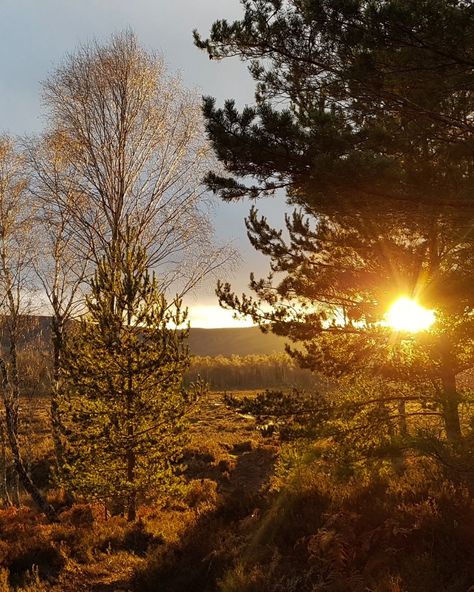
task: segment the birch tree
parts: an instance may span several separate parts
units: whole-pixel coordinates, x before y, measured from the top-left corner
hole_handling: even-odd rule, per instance
[[[196,285],[203,277],[217,269],[233,255],[227,248],[218,248],[214,245],[202,180],[212,163],[211,151],[205,137],[199,101],[195,94],[183,88],[179,79],[168,74],[162,59],[140,48],[134,35],[129,32],[114,36],[107,44],[94,43],[82,47],[65,61],[44,84],[44,102],[47,110],[48,134],[53,134],[62,145],[62,157],[67,163],[66,185],[74,178],[76,198],[71,209],[67,186],[57,193],[62,199],[62,206],[71,211],[79,249],[97,265],[104,256],[113,258],[117,243],[122,239],[127,220],[132,222],[146,251],[149,265],[159,271],[161,289],[166,290],[172,286],[181,296]],[[56,191],[56,178],[49,167],[37,167],[38,177],[44,189]]]
[[[40,230],[38,255],[34,260],[34,270],[47,302],[51,316],[52,355],[50,409],[51,431],[55,449],[56,467],[59,471],[63,461],[63,441],[59,407],[65,343],[68,324],[79,314],[84,305],[82,288],[91,266],[89,252],[83,249],[74,228],[75,213],[80,206],[81,200],[76,187],[76,178],[70,169],[67,158],[67,149],[60,134],[46,134],[40,141],[26,143],[26,152],[31,173],[30,192],[36,203],[37,211],[36,217]]]
[[[18,354],[19,342],[24,325],[28,321],[29,303],[32,285],[31,279],[32,261],[35,252],[33,240],[34,235],[32,225],[34,219],[27,191],[27,179],[25,175],[24,160],[18,153],[12,140],[3,136],[0,140],[0,311],[5,345],[2,349],[0,360],[0,372],[1,390],[6,434],[15,469],[21,484],[41,511],[51,519],[55,518],[55,511],[46,501],[28,473],[21,451],[19,434],[20,412],[20,379],[18,365]]]
[[[201,180],[212,163],[211,152],[205,138],[199,102],[196,96],[183,88],[179,79],[168,74],[162,59],[141,49],[132,33],[114,36],[107,44],[93,43],[82,47],[66,59],[44,84],[44,98],[47,126],[41,138],[28,142],[27,151],[33,175],[32,192],[41,205],[43,241],[41,263],[38,267],[38,274],[52,314],[54,364],[51,409],[53,436],[59,467],[62,455],[58,398],[61,384],[61,358],[65,343],[65,328],[69,319],[80,310],[81,288],[86,289],[94,269],[105,259],[112,270],[118,266],[126,226],[133,225],[136,239],[145,250],[147,267],[156,269],[161,292],[174,291],[180,297],[234,257],[232,251],[226,247],[216,247],[213,242],[213,231]]]

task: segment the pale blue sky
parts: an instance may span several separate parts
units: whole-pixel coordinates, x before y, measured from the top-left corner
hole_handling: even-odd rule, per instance
[[[205,36],[213,21],[219,18],[233,19],[241,15],[241,6],[237,0],[0,0],[0,131],[21,135],[40,131],[42,127],[40,93],[40,83],[61,61],[66,53],[73,51],[80,44],[95,38],[102,40],[119,31],[129,28],[135,32],[141,44],[162,54],[171,71],[179,71],[186,86],[197,89],[200,94],[215,96],[220,104],[227,98],[234,98],[240,106],[253,100],[253,84],[244,65],[235,59],[218,62],[210,61],[205,54],[193,46],[192,31],[195,27]],[[217,203],[214,214],[217,238],[231,240],[241,253],[241,263],[236,271],[226,274],[238,291],[244,290],[250,271],[266,273],[266,262],[255,254],[247,239],[243,220],[249,208],[249,203],[229,204]],[[209,283],[194,296],[189,299],[196,325],[205,326],[205,317],[213,316],[220,319],[219,324],[229,324],[225,317],[213,310],[216,300],[213,294],[214,282]],[[276,223],[281,224],[283,213],[282,200],[267,200],[259,206]]]

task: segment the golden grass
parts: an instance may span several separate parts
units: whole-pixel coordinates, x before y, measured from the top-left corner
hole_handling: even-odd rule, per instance
[[[250,418],[241,417],[223,405],[223,393],[213,392],[204,397],[191,420],[190,439],[185,451],[188,485],[183,499],[162,500],[143,506],[139,512],[139,526],[130,526],[120,515],[106,519],[103,507],[96,505],[79,504],[61,513],[59,524],[48,524],[45,519],[37,514],[25,496],[25,507],[0,510],[0,565],[6,566],[0,574],[0,592],[9,592],[14,589],[20,592],[78,592],[90,590],[129,589],[135,573],[146,570],[149,554],[156,557],[172,548],[178,548],[194,529],[223,505],[224,498],[233,489],[232,474],[236,469],[240,480],[245,480],[248,471],[250,483],[254,476],[247,468],[241,469],[242,458],[254,455],[261,446],[266,446]],[[47,398],[22,400],[22,444],[32,464],[41,464],[46,458],[52,458],[52,443],[49,434],[49,412]],[[59,500],[57,492],[50,490],[49,497],[53,503]]]

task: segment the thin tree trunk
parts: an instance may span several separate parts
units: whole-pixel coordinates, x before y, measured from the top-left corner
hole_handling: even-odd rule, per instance
[[[26,436],[25,451],[27,473],[31,476],[32,465],[33,461],[33,452],[32,448],[33,438],[33,408],[32,404],[31,393],[28,393],[27,399],[26,403],[27,407],[26,421],[22,423],[24,423],[24,428]]]
[[[132,368],[133,362],[129,354],[127,362],[127,420],[128,424],[127,429],[127,439],[129,447],[127,453],[127,480],[131,489],[128,498],[128,504],[127,521],[131,522],[136,520],[136,515],[137,497],[135,487],[135,469],[136,459],[134,447],[134,419],[132,410],[134,397]],[[127,325],[126,330],[132,330],[132,305],[130,296],[127,312]]]
[[[47,516],[50,521],[57,521],[57,516],[53,507],[47,502],[29,476],[21,457],[17,438],[13,426],[13,415],[7,403],[5,410],[6,414],[7,433],[16,471],[22,485],[27,492],[31,497],[38,509]]]
[[[8,321],[8,325],[10,369],[11,380],[8,381],[8,390],[4,390],[8,395],[8,404],[11,415],[11,429],[18,445],[20,399],[17,346],[17,341],[19,325],[16,306],[12,295],[12,291],[8,289],[7,296],[9,304],[10,316]],[[21,478],[17,469],[13,479],[13,495],[14,503],[18,508],[21,504],[20,495],[20,484]],[[6,424],[7,435],[10,442],[10,431],[7,417]],[[13,453],[13,461],[16,470],[17,468],[15,456]],[[5,377],[6,375],[6,366],[5,368]]]
[[[134,487],[135,485],[135,470],[136,460],[135,451],[133,447],[133,439],[134,433],[131,415],[131,407],[133,394],[131,390],[128,390],[127,397],[127,409],[128,421],[127,434],[128,438],[127,463],[127,481],[131,489],[127,501],[127,521],[131,522],[136,520],[137,495]],[[131,377],[129,375],[129,389],[131,389],[132,385]]]
[[[128,496],[127,505],[127,521],[131,522],[136,520],[136,512],[137,500],[136,491],[132,490]],[[133,451],[129,451],[127,455],[127,477],[130,483],[133,483],[134,479],[135,461],[135,455]]]
[[[18,474],[15,467],[15,471],[12,477],[11,481],[12,485],[11,484],[12,497],[13,505],[17,507],[20,507],[21,503],[20,496],[20,482]]]
[[[60,406],[60,400],[62,393],[62,383],[63,361],[65,342],[65,317],[61,314],[59,304],[55,295],[53,299],[52,335],[53,355],[53,377],[50,396],[50,412],[51,432],[55,454],[56,471],[60,477],[64,464],[65,451],[64,451],[63,428]],[[65,486],[61,487],[65,502],[71,506],[74,502],[74,495]]]
[[[1,472],[2,470],[1,479],[1,494],[4,501],[8,506],[12,506],[12,501],[10,497],[8,487],[7,464],[7,454],[6,443],[5,430],[3,418],[2,416],[0,419],[0,435],[1,457]]]
[[[442,394],[441,395],[442,407],[446,436],[449,442],[456,442],[460,440],[462,436],[459,412],[459,404],[460,400],[456,385],[456,379],[452,353],[453,349],[453,345],[448,337],[444,335],[439,343],[440,347],[440,351]],[[430,273],[431,277],[436,277],[440,269],[439,222],[439,217],[433,223],[431,231],[429,247],[430,263]]]
[[[400,436],[404,437],[408,435],[408,430],[406,414],[406,408],[405,401],[398,401],[398,421]]]
[[[45,499],[28,474],[21,456],[16,429],[17,417],[14,404],[12,404],[14,400],[10,391],[10,386],[7,371],[4,361],[0,359],[0,370],[2,379],[3,395],[3,399],[5,411],[5,420],[6,430],[16,472],[21,483],[25,490],[31,497],[38,509],[47,516],[50,521],[57,521],[57,516],[55,510]]]
[[[459,403],[460,401],[456,386],[456,379],[455,375],[452,371],[446,370],[441,377],[443,387],[442,400],[442,404],[445,427],[447,439],[451,442],[457,442],[462,438],[462,434],[459,413]]]
[[[64,324],[62,319],[55,315],[52,320],[53,344],[53,382],[51,391],[50,410],[51,428],[54,447],[57,470],[60,471],[63,465],[64,455],[64,450],[62,438],[62,426],[59,403],[61,382],[62,357],[64,346]]]

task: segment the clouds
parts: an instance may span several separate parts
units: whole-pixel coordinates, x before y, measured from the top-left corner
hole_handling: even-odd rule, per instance
[[[42,80],[71,52],[80,44],[95,38],[104,40],[113,33],[129,28],[135,32],[141,44],[162,54],[170,70],[180,72],[185,86],[197,89],[199,93],[215,96],[219,104],[228,98],[234,98],[239,106],[253,101],[254,84],[244,65],[237,58],[222,62],[210,61],[205,53],[193,47],[192,30],[196,27],[204,37],[216,19],[225,18],[231,20],[240,16],[242,12],[239,0],[0,0],[0,130],[16,135],[22,135],[39,132],[43,125],[40,93]],[[214,220],[218,239],[232,242],[243,254],[242,264],[231,279],[238,290],[245,289],[250,270],[265,274],[266,263],[262,257],[258,257],[248,242],[243,219],[248,211],[248,203],[219,204],[214,208]],[[210,284],[200,292],[200,302],[215,304],[214,286]],[[270,210],[278,212],[278,218],[282,217],[282,208],[274,202],[265,206],[265,214]]]
[[[237,320],[233,318],[233,311],[227,310],[215,305],[199,305],[190,307],[189,316],[191,327],[210,328],[220,328],[227,327],[231,328],[244,327],[249,327],[253,326],[251,319]]]
[[[206,55],[195,48],[192,41],[192,31],[194,27],[205,33],[216,18],[226,17],[232,19],[240,14],[239,0],[166,0],[40,0],[3,0],[0,7],[0,129],[18,134],[41,130],[40,83],[52,68],[60,62],[65,54],[74,50],[77,45],[94,38],[102,39],[115,32],[128,28],[133,29],[143,45],[163,54],[171,70],[180,70],[186,85],[198,88],[202,93],[214,95],[221,99],[232,96],[242,103],[251,100],[253,86],[244,66],[236,60],[225,64],[210,63]]]

